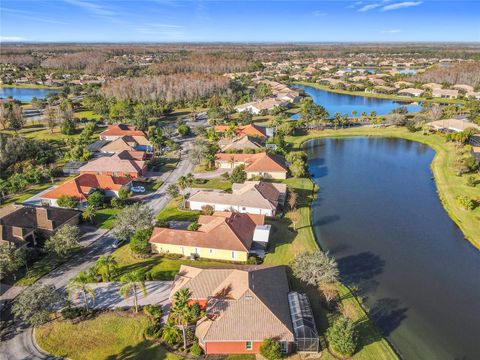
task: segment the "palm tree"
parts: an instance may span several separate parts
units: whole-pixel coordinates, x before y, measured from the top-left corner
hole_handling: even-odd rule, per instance
[[[90,278],[86,272],[80,272],[77,276],[71,279],[67,287],[68,294],[73,294],[81,292],[84,300],[85,308],[88,309],[88,297],[91,297],[93,301],[95,298],[95,293],[93,289],[89,284],[90,282]]]
[[[190,103],[191,112],[193,116],[193,121],[196,121],[196,111],[199,107],[199,100],[197,99],[192,99]]]
[[[95,221],[95,219],[97,212],[96,208],[92,205],[91,204],[87,205],[82,214],[82,218],[85,220],[88,220],[92,225]]]
[[[185,350],[187,345],[186,334],[186,328],[191,322],[195,320],[194,315],[191,308],[188,304],[190,300],[191,294],[190,290],[187,287],[176,292],[174,296],[174,304],[170,312],[170,319],[177,325],[181,327],[182,331],[184,346]]]
[[[145,297],[147,292],[146,289],[144,276],[138,271],[133,271],[126,274],[122,276],[121,281],[125,283],[120,289],[120,293],[126,300],[132,292],[134,298],[134,302],[135,312],[138,312],[138,293],[141,289]]]
[[[118,268],[118,265],[114,257],[110,255],[106,255],[108,256],[102,256],[97,260],[96,265],[97,270],[102,276],[102,280],[105,281],[110,281],[116,272]]]
[[[187,288],[183,288],[175,293],[174,296],[174,302],[175,306],[179,306],[182,307],[186,305],[188,305],[188,303],[191,299],[191,291]]]
[[[177,343],[180,339],[181,337],[179,329],[175,326],[169,323],[167,323],[164,327],[162,331],[162,338],[165,343],[170,346],[172,346]]]

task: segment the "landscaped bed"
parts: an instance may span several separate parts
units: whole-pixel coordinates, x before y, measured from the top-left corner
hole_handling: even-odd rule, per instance
[[[136,314],[131,312],[106,312],[86,320],[78,322],[67,320],[56,320],[35,328],[35,339],[40,348],[51,354],[76,360],[125,359],[158,359],[177,360],[181,357],[168,352],[158,344],[145,340],[144,335],[145,328],[151,323],[143,313]]]

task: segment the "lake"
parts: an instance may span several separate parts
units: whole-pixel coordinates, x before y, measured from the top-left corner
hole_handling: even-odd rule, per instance
[[[30,102],[33,97],[40,98],[45,98],[50,93],[55,93],[60,90],[49,89],[43,88],[0,88],[0,98],[6,98],[11,97],[14,99],[19,100],[25,102]]]
[[[363,111],[368,114],[372,111],[376,111],[377,115],[384,115],[389,113],[393,110],[402,106],[406,106],[409,112],[418,112],[422,107],[418,104],[394,101],[387,99],[383,99],[334,93],[324,90],[318,89],[308,86],[298,84],[293,87],[304,89],[307,94],[311,96],[314,102],[325,107],[331,116],[336,112],[340,113],[341,115],[345,114],[352,115],[352,111],[356,111],[359,117]],[[298,118],[298,114],[296,117],[291,117],[294,119]]]
[[[317,139],[304,144],[309,157],[310,172],[320,187],[319,195],[312,205],[312,222],[317,240],[321,246],[337,259],[342,278],[346,283],[357,284],[366,298],[365,303],[370,310],[371,317],[405,359],[468,360],[480,359],[480,253],[470,244],[450,218],[440,203],[430,169],[434,151],[426,145],[399,139],[361,137],[342,139]]]

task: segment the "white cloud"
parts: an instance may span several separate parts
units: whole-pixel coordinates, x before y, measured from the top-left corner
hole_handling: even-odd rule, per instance
[[[384,30],[380,31],[380,33],[385,34],[396,34],[401,32],[401,30],[399,29],[390,29],[388,30]]]
[[[395,10],[403,8],[413,7],[422,4],[422,1],[408,1],[406,2],[396,3],[388,5],[385,6],[381,8],[381,11],[388,11]]]
[[[0,42],[10,42],[23,41],[27,40],[25,38],[18,36],[0,36]]]
[[[111,16],[115,15],[115,12],[99,4],[81,0],[64,0],[69,4],[77,6],[86,10],[91,13],[95,15],[104,16]]]
[[[384,4],[378,3],[375,3],[371,4],[365,5],[357,10],[360,12],[365,12],[371,10],[372,10],[379,7],[383,5]]]

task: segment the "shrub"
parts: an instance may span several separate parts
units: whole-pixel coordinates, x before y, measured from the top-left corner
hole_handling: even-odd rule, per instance
[[[247,261],[247,264],[251,265],[255,265],[259,263],[257,257],[253,256],[250,256]]]
[[[60,129],[62,134],[68,135],[72,135],[75,134],[75,124],[73,120],[69,119],[65,119],[62,123]]]
[[[149,317],[155,322],[160,322],[163,312],[160,306],[151,304],[153,305],[146,305],[143,309],[144,313]]]
[[[67,307],[63,309],[60,312],[63,318],[63,319],[70,320],[83,316],[87,315],[89,311],[83,307]]]
[[[60,207],[72,209],[77,207],[78,203],[72,196],[66,195],[62,195],[62,196],[58,198],[57,203]]]
[[[105,195],[103,191],[102,190],[98,190],[89,195],[89,196],[87,200],[87,204],[90,205],[96,209],[102,208],[105,203]]]
[[[475,207],[475,201],[468,197],[463,195],[458,195],[457,198],[458,203],[466,210],[473,210]]]
[[[146,339],[149,340],[151,340],[159,338],[161,334],[161,326],[158,324],[151,324],[145,328],[144,334]]]
[[[190,348],[190,353],[195,356],[201,356],[202,352],[202,350],[198,343],[199,342],[194,342]]]
[[[114,208],[122,208],[124,204],[124,201],[122,199],[114,197],[114,198],[111,199],[110,205]]]
[[[184,137],[190,134],[190,130],[191,130],[187,125],[183,124],[178,127],[178,133],[183,137]]]
[[[357,347],[358,339],[357,331],[356,331],[354,323],[349,319],[341,315],[326,332],[326,337],[330,347],[335,353],[346,356],[352,356],[355,352]]]
[[[188,230],[192,231],[196,231],[200,227],[200,223],[199,225],[197,221],[190,223],[188,226]]]
[[[201,209],[203,214],[206,215],[212,215],[214,212],[214,208],[210,205],[203,205]]]
[[[126,187],[122,187],[119,191],[118,195],[119,199],[124,200],[132,196],[132,192]]]
[[[469,176],[471,177],[468,177],[467,181],[467,185],[471,187],[475,187],[477,184],[477,182],[474,176]]]
[[[230,180],[234,183],[244,183],[247,178],[247,175],[244,169],[245,169],[244,165],[243,164],[234,168],[230,177]]]
[[[274,360],[281,359],[282,357],[281,347],[279,342],[275,339],[271,338],[266,338],[262,343],[260,347],[260,354],[268,360]]]
[[[130,247],[133,253],[140,255],[148,255],[149,253],[149,245],[148,240],[150,239],[153,229],[151,228],[147,228],[145,229],[141,229],[135,232],[132,236],[130,242]]]

